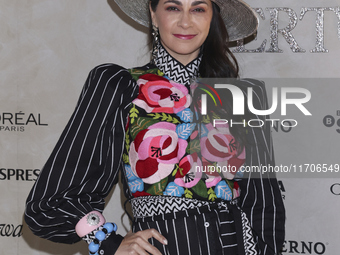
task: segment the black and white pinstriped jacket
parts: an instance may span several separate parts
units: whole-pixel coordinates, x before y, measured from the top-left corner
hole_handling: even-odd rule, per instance
[[[25,219],[32,231],[37,235],[55,242],[72,243],[80,240],[74,229],[77,221],[92,210],[104,211],[104,199],[117,181],[118,173],[121,166],[121,160],[124,143],[125,126],[128,106],[138,93],[138,86],[127,70],[119,66],[111,64],[104,64],[93,69],[88,76],[75,110],[27,199]],[[278,254],[284,239],[284,232],[285,212],[277,180],[268,174],[251,173],[239,183],[241,189],[240,206],[247,215],[251,224],[260,254]],[[272,144],[269,126],[264,128],[250,128],[247,137],[249,143],[246,147],[246,165],[252,166],[259,165],[274,164]],[[243,80],[238,84],[244,92],[248,86],[253,87],[254,95],[254,108],[259,109],[267,109],[267,101],[264,86],[261,82],[254,80]],[[189,75],[195,75],[195,69],[190,64],[185,68]],[[176,78],[176,73],[162,69],[170,78]],[[152,68],[151,63],[142,68]],[[197,61],[191,63],[197,66]],[[263,119],[265,116],[256,116]]]

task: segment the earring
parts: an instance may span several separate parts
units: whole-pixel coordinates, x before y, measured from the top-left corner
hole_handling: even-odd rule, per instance
[[[157,57],[158,50],[159,36],[159,32],[158,27],[157,27],[154,25],[152,25],[152,34],[153,38],[152,49],[152,61],[154,64]]]

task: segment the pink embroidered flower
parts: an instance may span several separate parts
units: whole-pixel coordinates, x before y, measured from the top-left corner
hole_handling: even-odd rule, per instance
[[[244,164],[245,160],[245,148],[239,155],[237,149],[237,143],[234,137],[230,133],[228,125],[221,126],[217,126],[215,129],[211,124],[207,124],[206,127],[209,131],[207,136],[201,138],[200,143],[202,156],[209,161],[213,162],[217,162],[216,168],[222,172],[225,178],[232,179],[240,167]]]
[[[133,103],[142,108],[148,113],[153,112],[177,113],[189,107],[191,102],[191,97],[188,92],[188,89],[184,85],[173,82],[166,79],[160,76],[152,74],[148,74],[140,77],[137,82],[139,86],[139,94]]]
[[[235,156],[231,158],[228,160],[220,162],[217,162],[217,168],[220,169],[226,179],[232,180],[237,172],[244,163],[245,161],[245,150],[243,150],[241,154],[236,157]]]
[[[205,181],[206,187],[209,188],[218,185],[216,184],[222,180],[222,178],[217,170],[215,166],[210,163],[204,158],[202,158],[203,170],[206,175],[207,179]]]
[[[176,125],[171,123],[164,122],[160,122],[150,126],[146,129],[139,132],[130,146],[129,157],[132,171],[146,183],[151,184],[156,183],[168,176],[173,171],[175,164],[179,162],[182,157],[184,156],[187,145],[187,141],[179,138],[176,132]]]
[[[196,153],[192,154],[194,155],[188,155],[181,160],[179,164],[179,168],[176,174],[174,182],[178,185],[182,187],[188,188],[192,188],[194,186],[201,180],[202,174],[202,163],[200,159],[198,158]]]

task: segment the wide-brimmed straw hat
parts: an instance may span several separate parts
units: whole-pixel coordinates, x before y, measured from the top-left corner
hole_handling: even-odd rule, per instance
[[[236,41],[247,37],[255,33],[257,29],[258,25],[258,20],[255,13],[249,5],[239,0],[210,0],[216,3],[220,9],[220,13],[223,19],[227,29],[229,37],[229,41]],[[134,20],[144,26],[149,27],[149,0],[114,0],[122,10],[125,13]]]

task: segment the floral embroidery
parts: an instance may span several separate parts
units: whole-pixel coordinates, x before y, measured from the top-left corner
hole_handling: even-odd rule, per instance
[[[176,115],[184,122],[188,123],[193,122],[193,112],[188,108],[187,108],[182,111],[178,112]]]
[[[186,140],[189,138],[194,129],[196,125],[195,123],[183,123],[185,124],[180,124],[176,126],[176,133],[177,133],[179,138]]]
[[[128,184],[130,189],[132,193],[134,193],[138,191],[140,192],[144,190],[144,182],[134,174],[131,168],[131,166],[126,164],[127,165],[124,165],[126,173],[126,176],[128,180]]]
[[[134,173],[146,183],[153,184],[170,175],[174,168],[175,164],[179,162],[182,157],[184,156],[187,145],[187,141],[179,138],[176,132],[176,125],[171,123],[164,122],[160,122],[150,126],[146,129],[138,133],[130,146],[129,156],[132,170]]]
[[[201,147],[201,152],[203,157],[208,160],[213,162],[217,162],[215,168],[224,170],[222,172],[225,178],[229,179],[233,179],[238,169],[244,164],[245,160],[245,148],[239,155],[237,149],[237,144],[234,137],[230,133],[228,123],[223,126],[217,126],[214,128],[211,123],[205,125],[208,131],[207,135],[202,137],[200,141]]]
[[[202,158],[204,170],[205,170],[206,176],[205,185],[206,183],[207,188],[210,188],[214,186],[220,181],[222,180],[222,178],[219,173],[219,172],[216,171],[216,166],[214,165],[209,164],[206,160],[207,159]]]
[[[157,75],[151,74],[146,75],[142,75],[137,82],[139,86],[139,94],[133,103],[143,109],[148,113],[154,112],[177,113],[189,107],[191,103],[191,97],[186,87],[182,85],[166,79]]]
[[[211,201],[219,200],[230,200],[239,196],[240,192],[238,184],[234,179],[236,174],[241,176],[240,170],[245,161],[245,150],[239,150],[237,142],[230,132],[228,125],[221,125],[213,127],[209,116],[203,116],[202,123],[195,123],[197,115],[189,108],[192,100],[187,87],[171,80],[160,71],[154,69],[144,73],[134,69],[134,78],[138,78],[139,94],[132,103],[129,112],[123,159],[127,183],[131,192],[134,197],[156,195],[174,196],[199,199]],[[213,113],[212,118],[218,117]]]
[[[201,170],[202,168],[202,163],[197,154],[192,154],[194,155],[188,155],[181,160],[179,164],[179,169],[176,174],[175,178],[176,178],[174,182],[178,185],[182,187],[188,188],[192,188],[194,186],[201,180],[202,174]]]
[[[230,188],[227,184],[225,180],[221,181],[216,185],[214,192],[215,190],[215,193],[218,198],[222,198],[224,200],[230,201],[232,198],[232,192]]]
[[[180,186],[179,187],[176,183],[172,182],[170,183],[169,183],[164,192],[163,195],[174,196],[181,197],[185,192],[184,188]]]

